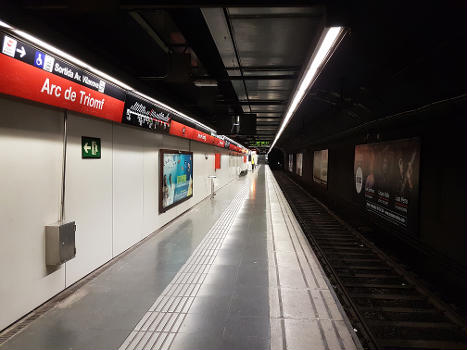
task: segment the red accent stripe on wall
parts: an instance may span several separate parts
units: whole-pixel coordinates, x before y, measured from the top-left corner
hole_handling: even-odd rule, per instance
[[[185,125],[179,122],[172,120],[169,132],[171,135],[193,140],[195,141],[213,145],[224,148],[225,141],[213,136],[205,133]]]

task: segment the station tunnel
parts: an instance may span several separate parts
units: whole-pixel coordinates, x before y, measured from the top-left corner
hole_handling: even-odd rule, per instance
[[[465,2],[279,1],[33,1],[1,1],[0,20],[0,349],[254,349],[289,350],[324,349],[466,349],[465,170],[465,83],[466,15]]]

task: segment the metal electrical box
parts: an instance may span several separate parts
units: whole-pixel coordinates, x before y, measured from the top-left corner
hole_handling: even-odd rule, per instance
[[[75,240],[75,236],[76,226],[74,220],[69,222],[58,222],[58,223],[46,226],[46,265],[50,265],[54,266],[62,264],[71,259],[76,255]]]

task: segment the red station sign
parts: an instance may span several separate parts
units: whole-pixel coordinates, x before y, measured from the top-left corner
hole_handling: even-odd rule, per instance
[[[208,134],[173,120],[170,112],[88,72],[29,44],[8,35],[3,35],[2,51],[0,53],[0,93],[14,96],[113,121],[151,129],[157,131],[223,148],[227,147],[225,141],[217,137]],[[230,143],[229,149],[236,152],[246,152],[241,148]]]
[[[0,84],[0,93],[11,95],[46,104],[118,122],[121,122],[124,104],[124,101],[114,98],[43,70],[8,56],[0,54],[0,71],[1,75]]]

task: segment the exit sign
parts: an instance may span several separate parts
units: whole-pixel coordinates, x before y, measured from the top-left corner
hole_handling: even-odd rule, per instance
[[[100,159],[101,157],[101,139],[99,138],[90,137],[82,136],[82,159]]]

